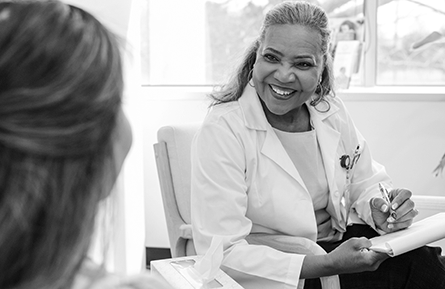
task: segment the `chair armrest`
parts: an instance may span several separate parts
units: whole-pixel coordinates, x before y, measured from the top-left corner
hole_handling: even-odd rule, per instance
[[[180,233],[180,237],[186,239],[193,239],[192,232],[192,226],[189,224],[183,224],[179,226]]]
[[[416,221],[417,221],[440,212],[445,212],[445,197],[441,196],[435,196],[417,195],[413,195],[411,199],[412,199],[415,204],[417,210],[419,211],[419,215],[416,217]]]
[[[413,195],[412,198],[416,205],[416,207],[423,209],[427,209],[441,211],[445,211],[445,196],[435,196],[417,195]]]
[[[275,235],[259,233],[254,233],[246,237],[246,241],[250,244],[257,245],[263,245],[268,246],[280,251],[288,253],[308,255],[319,255],[326,254],[326,251],[320,246],[316,243],[309,239],[301,237],[282,235]],[[335,276],[320,277],[321,284],[323,289],[341,289],[339,280],[338,275],[333,275]],[[298,288],[304,288],[304,280],[301,280],[298,285]]]

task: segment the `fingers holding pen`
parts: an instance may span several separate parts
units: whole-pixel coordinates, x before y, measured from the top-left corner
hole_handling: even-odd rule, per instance
[[[372,208],[375,210],[377,210],[382,213],[388,213],[390,209],[390,204],[387,203],[384,199],[380,198],[373,198],[371,201]]]
[[[386,232],[394,232],[409,227],[412,223],[414,217],[418,215],[418,211],[415,209],[415,205],[411,198],[412,194],[409,190],[403,189],[396,189],[391,191],[390,191],[387,198],[373,198],[371,201],[371,208],[374,221],[377,227]]]
[[[388,224],[387,220],[389,216],[390,206],[386,201],[381,198],[376,198],[370,199],[371,211],[372,215],[375,225],[380,229],[386,232],[392,231],[388,228]]]
[[[393,189],[388,192],[391,204],[390,203],[391,207],[392,210],[396,210],[403,204],[407,201],[409,200],[414,204],[411,200],[412,192],[406,189],[400,189],[396,188],[398,189]]]
[[[406,189],[394,189],[389,192],[391,202],[389,205],[390,214],[387,219],[388,227],[391,231],[395,231],[403,229],[408,227],[412,224],[414,217],[418,215],[418,212],[415,208],[415,203],[411,200],[412,192]]]

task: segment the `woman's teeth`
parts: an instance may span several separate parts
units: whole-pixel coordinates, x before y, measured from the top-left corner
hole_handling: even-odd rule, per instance
[[[270,85],[270,86],[274,92],[282,96],[287,96],[293,93],[294,91],[295,90],[290,91],[286,91],[278,88],[274,86]]]

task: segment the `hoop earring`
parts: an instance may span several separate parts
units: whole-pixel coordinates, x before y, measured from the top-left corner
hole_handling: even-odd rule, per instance
[[[314,106],[314,107],[320,103],[323,99],[324,94],[324,90],[323,85],[320,84],[322,83],[319,83],[315,91],[315,92],[318,96],[315,100],[313,96],[311,96],[311,100],[310,105]]]
[[[321,97],[314,98],[313,95],[311,98],[310,105],[316,107],[314,106],[318,106],[316,105],[321,101]]]
[[[255,87],[254,84],[251,83],[251,81],[253,77],[253,68],[249,71],[248,76],[248,83],[251,87]]]
[[[323,98],[325,93],[324,88],[324,87],[320,82],[319,89],[319,94],[318,92],[319,98],[317,99],[319,99]]]

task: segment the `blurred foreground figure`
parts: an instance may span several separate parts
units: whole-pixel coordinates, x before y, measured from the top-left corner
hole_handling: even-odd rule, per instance
[[[115,37],[97,20],[84,10],[55,1],[0,1],[0,253],[0,288],[168,288],[161,282],[146,274],[129,277],[108,274],[101,266],[95,265],[86,257],[90,245],[99,203],[109,195],[131,145],[132,138],[129,124],[121,108],[123,84],[120,51]]]

